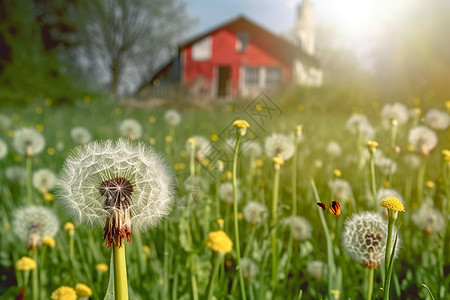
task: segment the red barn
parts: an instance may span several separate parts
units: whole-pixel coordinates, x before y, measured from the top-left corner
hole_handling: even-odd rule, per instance
[[[288,40],[267,30],[244,17],[240,16],[232,20],[194,37],[178,46],[178,55],[154,75],[150,83],[152,85],[160,85],[176,82],[189,89],[194,95],[204,95],[212,97],[226,97],[245,96],[276,87],[284,83],[294,83],[312,85],[320,85],[322,78],[317,59],[306,52],[303,48]]]

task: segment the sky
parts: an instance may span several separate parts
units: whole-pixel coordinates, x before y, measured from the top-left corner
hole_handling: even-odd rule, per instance
[[[314,4],[316,16],[316,26],[331,27],[335,30],[341,46],[352,50],[359,58],[363,58],[370,53],[370,49],[376,39],[383,25],[387,23],[407,8],[407,0],[309,0]],[[188,14],[199,21],[192,31],[192,34],[206,30],[242,14],[259,24],[275,33],[282,33],[290,30],[295,25],[296,8],[303,0],[232,0],[228,1],[206,0],[186,0]]]

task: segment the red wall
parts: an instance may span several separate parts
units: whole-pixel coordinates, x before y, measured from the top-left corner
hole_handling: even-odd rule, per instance
[[[182,84],[188,84],[193,81],[196,77],[201,76],[206,79],[211,83],[216,75],[214,71],[215,67],[220,66],[230,66],[231,70],[231,84],[232,94],[238,94],[239,90],[239,71],[241,66],[282,66],[284,81],[290,79],[291,73],[290,66],[286,63],[269,54],[257,46],[251,41],[255,41],[259,37],[249,32],[249,44],[246,50],[242,52],[236,51],[236,33],[225,28],[215,32],[211,35],[212,39],[212,55],[210,60],[206,61],[193,61],[191,57],[192,45],[189,46],[182,51]]]

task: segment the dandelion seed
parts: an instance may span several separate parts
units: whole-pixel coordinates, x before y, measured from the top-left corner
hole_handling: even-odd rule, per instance
[[[425,124],[432,129],[437,130],[446,130],[448,127],[450,123],[450,117],[448,113],[438,109],[430,109],[425,115],[424,120],[425,118]]]
[[[172,109],[167,111],[166,112],[164,115],[165,121],[171,126],[178,126],[181,121],[181,117],[178,111]]]
[[[378,213],[371,212],[363,212],[361,213],[353,214],[351,218],[347,219],[344,225],[342,236],[342,243],[345,250],[351,258],[360,263],[367,268],[377,268],[384,263],[387,237],[387,224]],[[398,247],[395,252],[397,254]]]
[[[13,140],[13,145],[15,149],[20,155],[30,157],[40,153],[44,148],[45,144],[45,140],[42,134],[36,130],[31,128],[25,128],[17,131],[15,136]]]
[[[284,160],[289,160],[293,156],[294,152],[294,145],[293,140],[289,137],[285,135],[279,134],[273,134],[265,139],[264,145],[266,154],[269,158],[280,157]]]
[[[52,293],[51,298],[53,300],[75,300],[77,299],[77,295],[75,290],[73,288],[66,286],[61,286]]]
[[[142,143],[134,144],[124,139],[114,141],[92,142],[86,145],[77,147],[67,159],[60,174],[60,180],[58,181],[59,195],[63,200],[68,212],[76,222],[82,222],[91,225],[99,225],[104,227],[104,238],[108,247],[113,243],[121,246],[124,239],[131,240],[131,229],[141,231],[157,225],[163,217],[170,213],[173,201],[173,180],[172,175],[165,160],[152,149],[147,147]]]
[[[48,208],[41,206],[31,205],[18,209],[14,214],[12,224],[13,232],[18,238],[27,243],[27,249],[35,250],[41,248],[43,237],[47,236],[53,238],[58,231],[59,226],[59,222],[58,218],[53,211]]]
[[[133,119],[126,119],[121,122],[121,123],[119,127],[120,134],[124,137],[126,137],[131,140],[139,139],[141,137],[142,133],[142,127],[140,123],[137,120]]]
[[[434,149],[437,144],[438,139],[436,133],[430,129],[424,126],[421,126],[414,128],[409,131],[408,140],[409,144],[410,144],[418,151],[420,155],[427,157],[430,151]]]
[[[25,256],[24,256],[18,260],[15,265],[17,270],[20,271],[29,271],[34,269],[37,267],[36,263],[32,258]]]
[[[228,253],[232,251],[233,243],[225,232],[221,230],[217,230],[219,231],[210,232],[207,237],[205,242],[207,247],[212,250],[223,254]]]
[[[81,145],[84,144],[88,143],[92,138],[92,136],[89,130],[83,127],[79,126],[72,128],[70,133],[72,140],[76,143]]]
[[[243,209],[243,215],[245,220],[249,223],[254,226],[262,224],[267,220],[268,216],[268,210],[266,206],[258,202],[251,201],[246,204]]]
[[[418,228],[426,233],[426,234],[431,235],[435,233],[440,234],[445,228],[446,224],[445,219],[441,212],[437,209],[429,207],[424,205],[412,215],[412,219],[414,223]]]

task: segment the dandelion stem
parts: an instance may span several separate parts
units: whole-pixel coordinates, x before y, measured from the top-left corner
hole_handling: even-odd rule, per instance
[[[395,222],[396,221],[390,218],[389,217],[388,228],[388,234],[386,244],[385,263],[385,271],[387,275],[388,273],[388,269],[390,261],[391,251],[391,247],[392,235],[393,227]],[[391,212],[389,209],[389,214],[391,214]]]
[[[281,166],[276,164],[275,163],[274,183],[273,190],[272,213],[272,222],[271,224],[273,228],[271,237],[272,255],[272,289],[275,290],[277,284],[278,278],[278,266],[277,243],[277,234],[276,225],[278,221],[277,215],[278,205],[279,182],[280,178],[280,170]]]
[[[212,277],[210,277],[210,280],[208,285],[207,300],[213,299],[212,298],[214,291],[216,278],[218,273],[219,267],[222,261],[223,257],[221,254],[217,255],[214,253],[215,258],[214,261],[215,261],[214,266]]]
[[[198,300],[198,293],[197,282],[195,272],[194,257],[193,253],[190,253],[189,255],[189,259],[191,274],[191,283],[193,298],[194,300]]]
[[[34,300],[38,300],[39,298],[39,284],[38,279],[39,281],[38,275],[39,269],[39,265],[34,269],[32,271],[32,299]],[[38,251],[36,250],[32,250],[32,253],[33,259],[36,263],[37,265],[38,261]]]
[[[195,145],[194,143],[190,143],[190,174],[191,176],[195,176]]]
[[[423,184],[424,180],[426,165],[426,157],[421,157],[418,171],[417,184],[417,200],[419,204],[421,203],[422,199]]]
[[[293,216],[297,215],[297,171],[298,151],[298,138],[297,135],[295,139],[294,150],[293,158],[292,177],[292,214]]]
[[[240,141],[242,136],[238,133],[234,151],[233,167],[232,174],[233,196],[233,203],[234,225],[235,232],[237,263],[237,268],[239,276],[240,287],[241,291],[241,299],[246,299],[246,295],[243,275],[241,265],[240,258],[240,249],[238,217],[237,184],[237,163],[239,148]]]
[[[33,203],[32,198],[31,176],[32,170],[32,158],[29,156],[27,156],[26,159],[26,182],[27,198],[28,204],[32,204]]]
[[[371,150],[370,157],[370,162],[369,160],[370,165],[370,169],[371,185],[372,196],[373,200],[372,205],[374,208],[377,198],[376,180],[375,173],[375,157],[373,152]]]
[[[372,298],[373,290],[374,272],[374,268],[369,268],[368,282],[367,299],[367,300],[371,300]]]
[[[124,242],[121,247],[115,244],[113,246],[114,273],[114,278],[115,300],[128,300],[128,293],[127,274],[126,267],[125,246]]]

